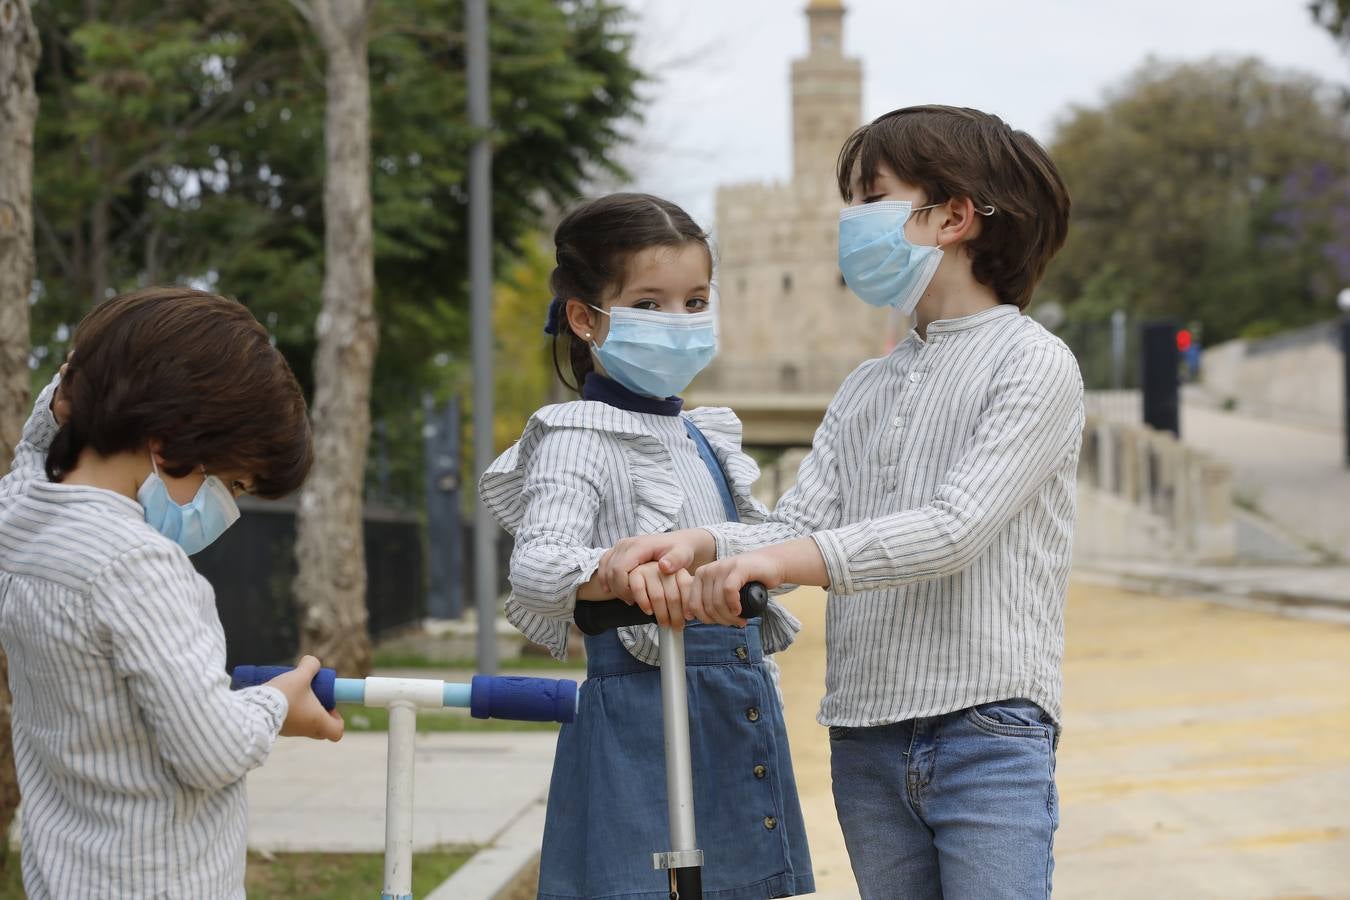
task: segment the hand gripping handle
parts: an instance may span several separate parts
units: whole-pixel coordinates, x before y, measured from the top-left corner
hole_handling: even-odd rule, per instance
[[[581,631],[588,635],[598,635],[616,627],[655,623],[655,618],[642,612],[640,608],[617,599],[596,602],[578,601],[574,613],[574,620]],[[741,618],[748,620],[762,615],[768,606],[769,595],[762,583],[750,582],[740,590]]]
[[[294,667],[286,666],[265,666],[239,665],[232,672],[231,689],[234,690],[261,685],[287,672],[292,671]],[[330,668],[321,668],[311,683],[313,691],[325,709],[331,711],[335,706],[335,696],[334,692],[336,676],[335,670]]]

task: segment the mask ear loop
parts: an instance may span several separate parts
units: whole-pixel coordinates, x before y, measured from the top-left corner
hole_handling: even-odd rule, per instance
[[[991,216],[996,212],[996,208],[992,204],[981,207],[976,207],[975,211],[982,216]]]

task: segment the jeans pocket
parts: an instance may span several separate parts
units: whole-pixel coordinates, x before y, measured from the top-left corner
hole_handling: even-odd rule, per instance
[[[1043,721],[1044,715],[1036,705],[1021,701],[1014,702],[998,701],[967,709],[965,715],[967,720],[978,729],[990,734],[1015,737],[1051,738],[1051,727]]]

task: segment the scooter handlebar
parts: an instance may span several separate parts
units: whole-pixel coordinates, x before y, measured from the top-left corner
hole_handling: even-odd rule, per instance
[[[262,685],[283,674],[293,670],[292,666],[267,666],[239,665],[231,671],[231,689],[235,690]],[[336,672],[330,668],[321,668],[312,681],[311,686],[316,696],[325,709],[331,711],[335,708],[336,701],[335,694]]]
[[[322,668],[310,684],[323,707],[331,712],[338,700],[351,703],[381,705],[391,697],[403,695],[420,701],[418,705],[427,706],[425,685],[435,684],[435,706],[469,707],[474,717],[535,721],[573,722],[577,706],[577,686],[576,681],[514,676],[474,676],[470,685],[453,684],[417,679],[339,679],[332,668]],[[235,690],[262,685],[280,675],[291,671],[293,667],[240,665],[231,672],[231,689]]]
[[[617,627],[655,623],[655,618],[644,613],[640,608],[617,599],[592,602],[581,601],[576,604],[573,620],[584,634],[595,636]],[[750,582],[740,590],[741,617],[746,620],[762,616],[768,606],[769,596],[765,586],[758,582]]]

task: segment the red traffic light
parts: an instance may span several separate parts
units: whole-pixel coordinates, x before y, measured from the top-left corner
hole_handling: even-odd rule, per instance
[[[1178,351],[1183,353],[1187,351],[1191,348],[1193,341],[1192,335],[1190,331],[1186,329],[1179,329],[1176,334],[1176,343]]]

